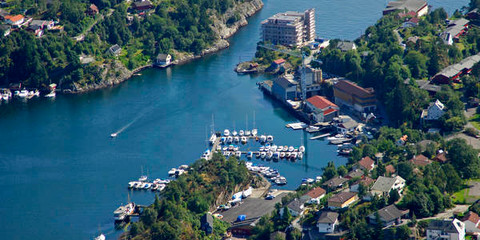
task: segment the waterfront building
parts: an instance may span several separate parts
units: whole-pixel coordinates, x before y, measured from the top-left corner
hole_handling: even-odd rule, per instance
[[[373,88],[363,88],[352,82],[348,80],[340,80],[333,86],[334,90],[335,103],[340,106],[344,105],[349,107],[359,112],[373,112],[376,108],[376,100]]]
[[[449,219],[441,220],[431,220],[426,230],[427,240],[434,240],[438,239],[447,240],[465,240],[466,229],[465,228],[465,224],[457,219],[454,218],[453,220]]]
[[[401,218],[408,213],[408,209],[407,211],[403,211],[399,210],[394,204],[387,206],[377,211],[380,219],[379,219],[382,224],[383,227],[387,227],[396,225],[401,223]],[[377,225],[376,213],[373,213],[368,216],[369,223],[373,225]]]
[[[314,96],[307,99],[305,107],[311,119],[316,122],[329,122],[334,120],[332,119],[338,116],[339,107],[324,97],[322,96]]]
[[[356,50],[356,48],[357,48],[355,43],[354,42],[346,41],[339,41],[337,45],[337,49],[341,50],[343,52],[351,51],[352,50]]]
[[[315,187],[317,188],[314,188],[305,194],[302,198],[304,198],[308,204],[319,204],[321,199],[325,196],[326,192],[326,190],[320,187]]]
[[[383,15],[386,15],[390,13],[394,12],[398,10],[402,11],[406,10],[408,12],[412,11],[415,12],[418,17],[425,15],[428,13],[429,6],[425,0],[396,0],[388,3],[386,7],[383,11]]]
[[[395,190],[400,194],[401,194],[405,186],[405,181],[402,177],[398,176],[394,177],[389,177],[379,176],[372,187],[371,192],[372,196],[375,195],[384,196],[389,196],[389,194],[391,190]]]
[[[328,201],[328,207],[331,209],[340,209],[345,208],[356,202],[359,199],[357,193],[351,192],[341,192],[331,197]]]
[[[338,219],[339,214],[335,212],[325,211],[323,212],[322,212],[318,220],[317,221],[317,226],[319,230],[320,233],[332,233],[335,231],[335,227],[339,224]]]
[[[297,87],[298,83],[294,80],[294,76],[290,74],[285,74],[280,76],[275,79],[272,85],[272,94],[277,98],[282,101],[286,102],[288,100],[294,100],[297,96],[296,91],[297,93]]]
[[[171,60],[172,58],[170,54],[158,54],[156,59],[155,61],[155,65],[160,66],[167,66],[171,64]]]
[[[275,45],[279,44],[284,46],[297,47],[305,46],[314,41],[315,37],[315,9],[307,9],[304,13],[291,11],[276,14],[261,23],[261,38],[263,42],[270,42]]]

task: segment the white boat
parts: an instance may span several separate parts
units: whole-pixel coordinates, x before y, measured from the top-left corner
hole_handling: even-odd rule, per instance
[[[175,175],[175,172],[178,170],[176,168],[172,168],[169,172],[168,170],[168,175],[173,176],[171,175]]]
[[[255,152],[255,156],[256,158],[260,158],[261,153],[259,152]]]
[[[285,152],[280,152],[280,158],[285,158]]]
[[[228,148],[229,151],[233,151],[235,147],[234,145],[229,145]]]
[[[310,133],[312,133],[316,132],[320,130],[320,128],[316,126],[310,126],[306,128],[306,131]]]
[[[267,141],[267,137],[265,135],[261,135],[259,139],[261,143],[263,143]]]
[[[266,152],[262,151],[260,154],[260,156],[263,160],[266,156]]]
[[[244,130],[240,130],[238,134],[240,135],[238,136],[244,136],[245,132],[244,134]]]
[[[303,159],[303,155],[304,156],[303,152],[299,152],[298,155],[298,159],[301,159],[299,160]]]
[[[234,146],[233,150],[236,151],[240,150],[239,149],[239,147],[235,145]]]
[[[226,137],[230,136],[230,131],[227,129],[225,129],[224,132],[224,136],[228,136]]]
[[[322,180],[322,176],[317,176],[315,181],[317,182],[321,182]]]
[[[293,128],[291,129],[298,130],[303,129],[307,127],[308,127],[308,125],[302,122],[299,122],[295,123],[291,123],[286,125],[286,127]]]
[[[337,135],[329,137],[328,137],[325,139],[329,141],[343,139],[346,137],[342,134],[337,134]]]
[[[236,151],[235,154],[236,157],[239,158],[241,157],[241,152],[240,151]]]
[[[273,152],[272,151],[268,151],[267,154],[267,159],[271,159],[273,156]]]
[[[100,235],[94,238],[94,240],[106,240],[106,238],[104,234],[100,234]]]
[[[279,177],[275,180],[275,183],[278,185],[285,185],[287,182],[286,178],[282,176],[281,176]]]
[[[289,152],[293,152],[294,151],[294,147],[292,146],[291,145],[288,149]]]
[[[280,157],[280,153],[278,152],[274,152],[273,157],[275,159],[279,159]]]
[[[271,147],[271,146],[267,144],[266,146],[265,144],[265,151],[269,151]]]
[[[300,146],[298,150],[300,151],[298,152],[305,152],[305,147],[304,146]]]
[[[282,152],[283,150],[283,146],[278,146],[277,149],[277,151]]]
[[[224,144],[226,141],[226,137],[221,137],[220,142],[222,144]]]
[[[10,98],[9,94],[5,93],[3,94],[2,95],[2,99],[6,101],[8,101]]]
[[[270,148],[272,152],[273,150],[273,152],[277,151],[277,146],[276,145],[272,145]]]
[[[211,153],[209,149],[208,149],[202,154],[201,158],[204,159],[208,159],[209,158]]]
[[[250,159],[254,158],[253,157],[253,152],[249,151],[247,154],[247,158]]]
[[[227,143],[232,143],[233,141],[233,137],[232,136],[228,136],[227,139]]]
[[[241,142],[244,144],[248,143],[247,142],[247,137],[243,136],[241,138]]]
[[[221,145],[217,145],[217,146],[216,150],[219,151],[223,150],[222,149],[222,146]]]
[[[165,189],[164,188],[166,187],[166,184],[159,184],[157,190],[157,191],[161,191]]]
[[[246,130],[245,132],[245,136],[250,136],[251,135],[251,131],[250,130]]]
[[[286,152],[285,155],[286,158],[290,158],[291,154],[290,152]]]
[[[265,146],[261,146],[259,149],[259,151],[265,151]]]
[[[135,204],[133,203],[128,203],[127,205],[123,206],[121,206],[114,211],[114,217],[115,221],[122,221],[129,215],[133,213],[135,208]]]
[[[111,138],[116,138],[118,134],[117,133],[113,133],[109,136],[111,136]]]
[[[227,151],[225,156],[228,157],[232,154],[231,153],[230,151]]]
[[[234,142],[237,142],[237,144],[240,140],[241,139],[237,136],[234,137]]]
[[[190,167],[188,165],[184,164],[185,165],[180,165],[179,168],[180,169],[186,170]]]
[[[151,183],[144,183],[146,184],[142,187],[145,189],[150,189],[152,185]]]
[[[29,92],[28,91],[24,89],[25,90],[17,91],[16,90],[15,94],[17,97],[24,98],[28,97]]]
[[[258,130],[256,129],[252,129],[251,134],[252,136],[256,136],[258,132]]]
[[[130,189],[134,187],[137,182],[136,181],[132,181],[128,183],[128,188]]]
[[[284,150],[285,152],[288,151],[288,146],[284,146],[283,148],[283,152]]]
[[[213,133],[210,138],[209,141],[212,146],[215,142],[217,138],[216,134],[214,133]]]
[[[266,140],[269,142],[272,142],[274,138],[273,137],[272,135],[268,135]]]
[[[238,134],[236,130],[234,130],[233,132],[232,130],[232,135],[235,136],[239,135]]]
[[[54,98],[56,95],[55,91],[52,91],[44,96],[47,98]]]
[[[39,97],[40,96],[40,92],[37,88],[34,92],[34,96]]]
[[[292,152],[291,157],[290,156],[291,160],[296,160],[298,156],[298,153],[296,152]]]
[[[159,185],[154,183],[154,185],[153,183],[150,189],[152,190],[150,191],[157,191],[159,186]]]
[[[146,175],[142,175],[139,179],[138,181],[143,182],[147,181],[148,177]]]

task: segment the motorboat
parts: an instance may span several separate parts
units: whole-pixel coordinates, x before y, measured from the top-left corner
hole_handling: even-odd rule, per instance
[[[129,215],[133,214],[133,213],[135,209],[135,205],[132,201],[131,203],[126,204],[128,205],[118,207],[114,212],[114,218],[116,222],[125,220]]]
[[[283,158],[281,159],[285,158],[285,152],[280,152],[280,158]]]
[[[131,189],[134,187],[137,182],[133,181],[132,181],[128,183],[128,188]]]
[[[290,152],[286,152],[285,156],[286,158],[290,158],[291,154]]]
[[[228,146],[224,146],[222,149],[222,151],[227,151],[228,150]]]
[[[259,149],[259,151],[265,151],[265,146],[261,146]]]
[[[277,149],[277,151],[282,152],[283,150],[283,146],[278,146]]]
[[[244,135],[248,137],[249,136],[251,135],[251,131],[250,130],[246,130]]]
[[[224,144],[226,141],[226,137],[221,137],[220,142],[222,144]]]
[[[257,159],[260,158],[260,154],[262,153],[259,152],[255,152],[255,156]]]
[[[283,152],[284,150],[285,152],[289,150],[288,149],[289,147],[285,145],[283,148]]]
[[[29,93],[29,91],[24,89],[24,90],[19,91],[15,91],[15,94],[17,97],[24,98],[28,97]]]
[[[210,138],[209,141],[212,146],[215,142],[217,138],[216,134],[214,133],[213,133]]]
[[[104,234],[100,234],[100,235],[94,238],[94,240],[106,240],[106,238]]]
[[[248,143],[247,142],[247,137],[243,136],[241,138],[241,142],[244,144]]]
[[[228,148],[229,151],[233,151],[235,147],[234,145],[229,145]]]
[[[240,151],[236,151],[235,154],[236,157],[239,158],[241,157],[241,152]]]
[[[273,156],[273,152],[272,151],[268,151],[267,154],[267,159],[271,159]]]
[[[249,151],[247,154],[247,158],[250,159],[254,158],[253,157],[253,152]]]
[[[185,165],[180,165],[179,168],[180,169],[186,170],[190,167],[188,165],[184,164]]]
[[[266,140],[269,142],[272,142],[274,138],[273,137],[272,135],[268,135]]]
[[[56,95],[55,91],[52,91],[44,96],[47,98],[54,98]]]
[[[343,139],[345,138],[345,135],[341,134],[337,134],[337,135],[329,137],[328,137],[325,139],[329,141]]]
[[[227,139],[227,143],[232,143],[233,141],[233,137],[232,136],[228,136]]]
[[[157,190],[157,191],[161,191],[165,189],[166,185],[167,184],[159,184]]]
[[[315,180],[317,182],[321,182],[322,180],[322,176],[317,176]]]
[[[234,130],[233,132],[232,130],[232,135],[235,136],[239,135],[238,134],[236,130]]]
[[[244,136],[244,130],[240,130],[238,134],[240,135],[238,136]]]
[[[206,159],[208,159],[209,158],[211,153],[209,149],[208,149],[202,154],[201,158]]]
[[[172,168],[169,172],[168,170],[168,175],[170,176],[175,175],[175,173],[177,169],[176,168]]]
[[[10,95],[6,93],[2,94],[2,99],[6,101],[8,101],[10,99]]]
[[[151,191],[157,191],[159,186],[158,184],[152,184],[151,189],[150,187]]]
[[[260,153],[260,157],[263,159],[265,159],[266,155],[266,153],[267,152],[263,151]]]
[[[293,152],[294,151],[294,147],[292,146],[291,145],[288,149],[289,152]]]
[[[239,149],[239,147],[235,145],[234,146],[233,151],[238,151]]]
[[[274,152],[273,157],[275,159],[279,159],[280,157],[280,153],[278,152]]]
[[[186,171],[183,169],[177,169],[175,173],[176,178],[177,177],[185,173]]]
[[[305,152],[305,147],[303,145],[298,148],[299,152]]]
[[[144,183],[146,184],[142,187],[145,189],[149,189],[153,186],[152,185],[151,183]]]
[[[257,136],[258,130],[256,129],[252,129],[251,134],[253,136]]]
[[[265,143],[267,141],[267,137],[265,135],[261,135],[260,137],[260,141],[261,143]]]
[[[312,133],[317,132],[321,129],[317,126],[310,126],[306,128],[306,130],[308,133]]]
[[[241,139],[237,136],[234,137],[234,142],[238,143],[240,140]]]
[[[304,153],[303,152],[299,152],[298,155],[298,159],[301,159],[299,160],[303,159]]]
[[[111,136],[111,138],[116,138],[118,134],[119,133],[113,133],[109,136]]]
[[[292,152],[291,157],[290,156],[291,160],[296,160],[298,156],[298,153],[296,152]]]
[[[275,180],[275,183],[278,185],[283,185],[287,184],[287,181],[285,177],[281,176],[279,177]]]
[[[138,181],[143,182],[147,181],[148,177],[146,175],[142,175],[138,180]]]
[[[221,145],[217,145],[216,149],[217,151],[221,151],[222,150],[222,146]]]
[[[272,149],[270,150],[274,152],[277,151],[277,146],[276,145],[272,145],[270,149]]]
[[[231,153],[230,151],[227,151],[225,156],[228,157],[232,154]]]
[[[228,137],[229,135],[230,137],[230,131],[227,129],[225,129],[223,135]]]
[[[265,151],[269,151],[271,148],[271,146],[267,144],[266,146],[265,144]]]

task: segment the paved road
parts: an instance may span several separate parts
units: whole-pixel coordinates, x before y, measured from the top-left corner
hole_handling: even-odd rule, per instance
[[[276,203],[281,202],[281,198],[285,196],[288,193],[282,193],[273,200],[266,200],[262,198],[248,198],[244,200],[241,204],[237,205],[226,211],[218,212],[223,215],[223,220],[229,222],[236,222],[238,215],[246,215],[246,219],[258,218],[264,215],[272,212]]]

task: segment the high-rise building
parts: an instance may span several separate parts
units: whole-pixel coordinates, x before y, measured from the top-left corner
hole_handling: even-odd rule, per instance
[[[261,25],[261,37],[262,41],[277,44],[294,47],[300,47],[305,45],[314,41],[315,37],[315,10],[311,8],[302,13],[300,12],[289,11],[284,13],[279,13],[263,21]]]

